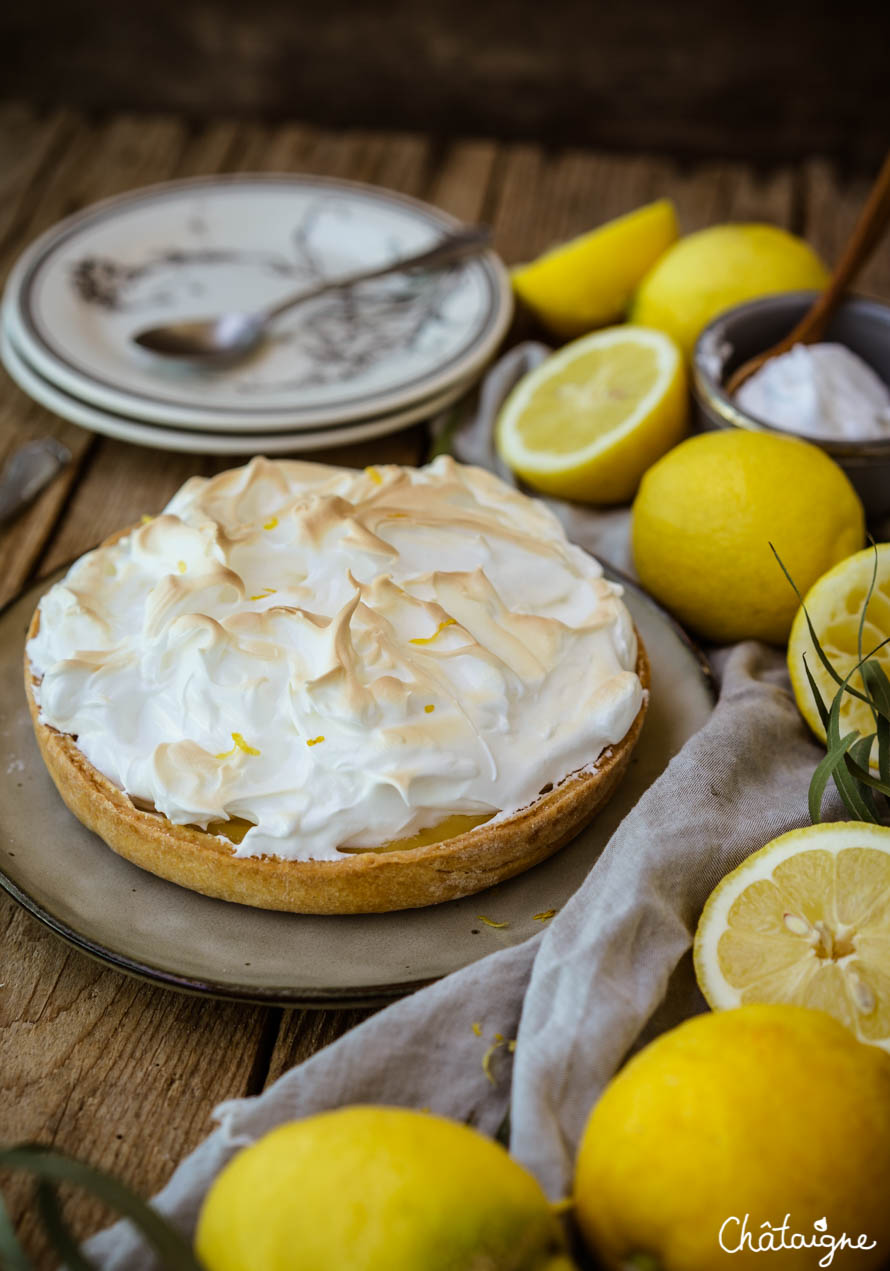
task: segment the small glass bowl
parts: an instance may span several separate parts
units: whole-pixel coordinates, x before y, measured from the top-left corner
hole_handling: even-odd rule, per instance
[[[822,448],[844,469],[863,501],[868,519],[875,520],[890,516],[890,440],[828,440],[777,428],[743,411],[728,395],[723,386],[736,367],[786,336],[815,300],[817,292],[803,291],[772,295],[733,308],[719,315],[700,334],[693,353],[692,374],[696,421],[700,429],[742,428],[796,436]],[[886,384],[890,385],[890,305],[860,297],[850,297],[840,304],[823,339],[844,344],[866,361]]]

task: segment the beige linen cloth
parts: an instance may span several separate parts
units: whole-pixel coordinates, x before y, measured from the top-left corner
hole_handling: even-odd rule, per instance
[[[535,1173],[553,1200],[568,1194],[574,1154],[590,1107],[626,1055],[657,1033],[704,1007],[692,974],[690,947],[698,915],[710,891],[723,874],[778,833],[807,823],[807,784],[823,752],[812,740],[793,703],[781,653],[751,641],[714,654],[721,694],[713,714],[623,821],[575,896],[538,936],[515,948],[497,952],[380,1012],[328,1048],[290,1071],[258,1097],[229,1101],[216,1109],[217,1129],[180,1165],[155,1201],[158,1209],[189,1236],[208,1184],[236,1150],[282,1122],[346,1104],[369,1102],[424,1108],[470,1123],[493,1136],[509,1117],[511,1153]],[[447,443],[459,459],[495,468],[510,479],[494,458],[490,443],[494,413],[512,384],[548,351],[527,343],[511,351],[488,373],[474,420],[454,430]],[[553,502],[572,539],[627,572],[629,566],[627,509],[602,514]],[[150,1271],[156,1261],[126,1224],[119,1224],[89,1241],[86,1251],[105,1271]],[[491,1058],[489,1079],[481,1057],[496,1034],[515,1041],[515,1050],[499,1043]]]

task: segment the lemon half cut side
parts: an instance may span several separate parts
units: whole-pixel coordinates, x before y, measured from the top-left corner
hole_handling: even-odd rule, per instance
[[[681,439],[686,430],[688,406],[684,362],[676,345],[664,333],[625,324],[600,331],[569,344],[523,378],[508,397],[496,425],[496,444],[502,459],[531,486],[558,497],[601,503],[625,502],[631,498],[645,470]]]
[[[753,854],[719,884],[705,904],[694,942],[695,971],[703,994],[713,1008],[731,1008],[750,1003],[784,1003],[824,1010],[849,1028],[860,1040],[890,1051],[890,828],[859,822],[837,822],[787,832]]]
[[[890,633],[890,542],[861,550],[842,561],[822,576],[805,595],[804,605],[828,660],[843,680],[860,661],[858,647],[860,618],[877,565],[874,588],[866,610],[862,636],[862,655],[870,654]],[[827,737],[805,673],[804,656],[826,705],[830,706],[838,688],[819,659],[810,635],[804,610],[800,608],[793,623],[788,643],[788,668],[797,705],[810,728],[823,742]],[[840,709],[840,733],[844,735],[854,729],[863,736],[875,733],[875,721],[867,703],[845,692]],[[874,655],[885,672],[890,676],[890,645],[885,645]],[[861,692],[864,688],[860,672],[855,672],[849,683]],[[872,767],[876,771],[876,745],[873,750]]]
[[[637,286],[650,268],[677,238],[678,232],[676,212],[671,200],[663,198],[614,219],[549,250],[532,262],[515,267],[512,272],[513,289],[521,300],[552,333],[563,339],[575,337],[623,318]]]

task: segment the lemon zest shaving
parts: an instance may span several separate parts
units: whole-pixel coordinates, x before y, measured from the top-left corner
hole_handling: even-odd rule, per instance
[[[424,707],[424,711],[428,714],[434,712],[435,708],[434,704],[426,704]]]
[[[364,469],[366,473],[374,483],[379,485],[383,483],[383,478],[378,469],[374,466],[369,466]]]
[[[510,925],[508,921],[496,921],[480,914],[477,919],[493,929],[502,929],[506,928]]]
[[[278,525],[278,517],[273,516],[263,524],[263,529],[269,531],[274,530]]]
[[[475,1036],[480,1037],[482,1036],[482,1027],[480,1021],[475,1021],[472,1025],[472,1030]]]
[[[307,739],[306,746],[313,746],[318,744],[324,741],[325,737],[322,735],[311,739]]]
[[[537,913],[533,916],[533,920],[543,922],[548,920],[555,916],[558,911],[554,908]]]
[[[250,596],[250,601],[256,601],[267,597],[272,594],[276,594],[276,589],[269,587],[262,590],[260,593]]]
[[[249,745],[240,733],[234,732],[231,734],[234,745],[229,751],[216,754],[215,758],[219,760],[225,759],[232,756],[238,750],[249,755],[258,756],[262,753],[260,750]]]
[[[177,563],[177,567],[180,574],[184,574],[186,572],[187,568],[185,561],[179,560]]]
[[[143,525],[150,523],[154,518],[147,514],[142,514],[140,520]]]
[[[445,628],[456,623],[456,619],[449,617],[439,623],[435,631],[431,636],[425,637],[417,637],[410,639],[410,643],[417,645],[426,645],[432,643]]]
[[[486,1077],[493,1086],[497,1085],[497,1081],[491,1069],[491,1063],[494,1055],[504,1042],[495,1040],[488,1048],[485,1052],[482,1059],[482,1067]]]

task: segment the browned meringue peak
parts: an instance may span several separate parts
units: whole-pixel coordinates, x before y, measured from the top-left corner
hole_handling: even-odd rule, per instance
[[[641,705],[635,635],[618,587],[604,580],[598,564],[568,541],[550,510],[483,472],[441,457],[424,469],[382,467],[361,472],[290,461],[254,460],[243,468],[187,482],[158,517],[79,561],[42,601],[40,631],[28,650],[43,679],[39,692],[43,720],[72,735],[95,766],[133,796],[176,822],[204,825],[238,817],[254,824],[236,848],[238,854],[333,859],[341,847],[368,847],[411,837],[453,815],[480,817],[512,812],[623,737]]]

